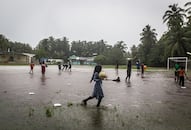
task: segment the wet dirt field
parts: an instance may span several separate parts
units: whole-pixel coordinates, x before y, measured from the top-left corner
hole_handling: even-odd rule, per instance
[[[45,76],[42,76],[40,66],[35,66],[33,74],[29,74],[29,66],[0,66],[0,129],[3,130],[82,130],[131,130],[191,130],[191,82],[187,80],[185,82],[185,88],[181,88],[173,79],[173,73],[163,71],[151,72],[145,72],[145,77],[143,78],[134,71],[132,72],[132,76],[130,82],[125,81],[126,74],[126,70],[119,70],[119,75],[121,79],[121,82],[103,81],[103,89],[105,97],[103,99],[99,108],[96,107],[97,99],[90,100],[86,106],[81,105],[81,101],[92,94],[94,82],[89,83],[93,71],[93,67],[81,66],[73,66],[72,72],[64,71],[59,72],[57,66],[48,66],[46,72]],[[111,80],[116,78],[114,69],[103,69]],[[60,103],[61,107],[54,107],[54,103]]]

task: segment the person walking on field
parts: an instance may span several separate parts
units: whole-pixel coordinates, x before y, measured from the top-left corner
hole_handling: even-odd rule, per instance
[[[61,71],[61,63],[59,61],[58,66],[59,71]]]
[[[41,63],[41,71],[44,76],[46,69],[46,65],[44,61]]]
[[[70,61],[68,65],[68,69],[71,73],[71,69],[72,67],[71,62]]]
[[[94,71],[93,75],[90,81],[91,83],[93,79],[95,82],[94,89],[92,95],[82,101],[83,104],[86,105],[87,105],[87,101],[91,99],[96,98],[98,101],[96,106],[99,107],[103,97],[104,97],[103,91],[102,88],[102,80],[99,76],[100,71],[101,73],[102,67],[101,65],[96,65]]]
[[[186,74],[184,68],[185,67],[181,67],[178,73],[179,73],[179,85],[184,86],[184,76],[186,76]]]
[[[141,66],[141,77],[144,78],[144,71],[145,67],[144,69],[144,63],[142,63]]]
[[[131,68],[132,64],[131,66],[131,60],[129,60],[127,66],[127,72],[126,81],[128,77],[128,80],[130,80],[131,74],[131,70],[132,66]]]
[[[175,81],[177,81],[178,83],[179,78],[179,74],[178,74],[180,67],[180,66],[177,62],[174,67],[175,69]]]
[[[140,71],[140,66],[139,59],[136,63],[137,72],[138,76]]]
[[[30,72],[28,73],[33,73],[34,65],[35,65],[32,61],[30,64]]]

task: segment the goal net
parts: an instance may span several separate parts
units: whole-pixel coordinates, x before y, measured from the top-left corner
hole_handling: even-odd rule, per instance
[[[167,70],[169,70],[171,68],[175,69],[174,68],[175,64],[177,63],[181,66],[185,67],[185,71],[187,71],[188,59],[187,57],[169,57],[167,61]]]

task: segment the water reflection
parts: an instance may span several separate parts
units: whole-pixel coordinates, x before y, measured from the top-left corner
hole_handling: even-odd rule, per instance
[[[41,79],[41,81],[42,85],[46,85],[46,78],[44,74],[42,74]]]
[[[93,111],[91,111],[90,115],[92,123],[92,125],[96,128],[97,128],[101,129],[102,127],[103,116],[102,112],[100,108],[98,108]]]
[[[72,71],[68,71],[69,74],[72,74]]]
[[[118,76],[118,72],[119,73],[117,68],[116,71],[116,76]]]
[[[62,74],[61,70],[59,70],[58,75],[60,76]]]
[[[33,73],[30,73],[30,77],[32,80],[33,76]]]
[[[131,87],[131,83],[130,80],[125,80],[126,85],[127,87]]]

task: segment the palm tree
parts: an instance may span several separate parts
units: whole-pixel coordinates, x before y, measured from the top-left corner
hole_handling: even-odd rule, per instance
[[[166,34],[166,38],[165,43],[166,41],[166,46],[165,51],[166,49],[167,56],[186,56],[187,47],[186,44],[185,33],[185,29],[182,29],[177,32],[170,31]]]
[[[143,42],[145,42],[143,41],[147,39],[148,40],[152,40],[152,43],[154,43],[158,40],[156,39],[157,33],[155,33],[156,29],[151,29],[151,26],[150,25],[146,25],[146,26],[143,30],[143,31],[140,35],[142,36],[140,40]]]
[[[163,17],[163,21],[164,23],[167,22],[167,25],[169,30],[167,34],[166,35],[166,45],[167,43],[166,51],[170,52],[169,53],[169,56],[184,56],[186,53],[186,48],[184,40],[184,35],[185,31],[183,27],[184,23],[184,19],[186,16],[184,9],[183,9],[179,7],[178,8],[178,4],[172,4],[174,5],[169,5],[170,10],[167,10],[164,15]]]
[[[4,35],[0,34],[0,52],[6,52],[9,46],[9,41]]]
[[[184,17],[186,17],[186,15],[184,9],[183,9],[179,7],[178,8],[178,4],[172,4],[174,5],[169,5],[170,10],[167,10],[164,15],[163,18],[163,22],[166,23],[167,21],[168,28],[171,29],[176,29],[174,30],[181,28],[183,26],[184,22]]]
[[[191,2],[188,2],[183,6],[186,7],[185,11],[187,15],[187,25],[186,23],[187,26],[185,28],[185,39],[184,37],[185,41],[187,47],[187,51],[190,51],[191,49],[191,44],[190,46],[191,40]]]
[[[117,43],[113,46],[117,48],[119,48],[124,54],[126,51],[127,47],[125,43],[123,42],[125,41],[117,41]]]
[[[143,62],[147,64],[149,64],[148,61],[148,60],[150,57],[150,53],[155,44],[156,44],[157,40],[156,35],[157,37],[157,33],[155,33],[156,30],[151,28],[151,26],[150,25],[146,25],[146,26],[143,30],[143,32],[139,35],[141,35],[140,42],[141,40],[142,44],[143,45],[139,46],[139,53],[141,53],[140,56],[142,57],[140,57]]]
[[[185,12],[188,14],[187,19],[188,17],[188,21],[187,25],[191,25],[191,2],[187,2],[184,6],[186,7]]]

